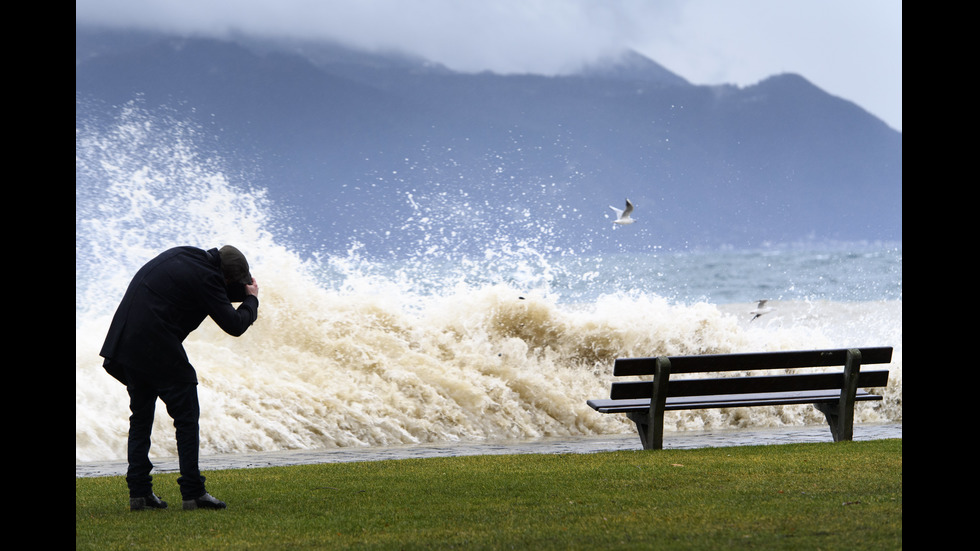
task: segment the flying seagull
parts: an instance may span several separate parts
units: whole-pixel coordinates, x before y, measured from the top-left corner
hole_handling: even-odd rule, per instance
[[[762,299],[764,300],[759,300],[756,309],[749,313],[755,315],[749,321],[753,321],[757,318],[767,313],[773,312],[774,308],[765,306],[769,299]]]
[[[631,224],[635,222],[630,216],[630,215],[633,210],[633,205],[627,197],[626,202],[626,206],[625,210],[621,210],[614,207],[610,206],[611,209],[615,211],[618,219],[614,220],[614,224],[625,225]]]

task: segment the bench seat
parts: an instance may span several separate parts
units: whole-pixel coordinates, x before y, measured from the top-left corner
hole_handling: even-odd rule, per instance
[[[665,403],[664,411],[722,408],[827,403],[837,403],[840,399],[840,391],[805,391],[766,393],[732,394],[680,397],[668,397]],[[629,399],[625,400],[599,399],[589,400],[588,404],[597,411],[603,413],[624,413],[649,410],[650,398],[644,399]],[[882,396],[869,393],[863,389],[859,389],[854,397],[856,401],[882,400]]]

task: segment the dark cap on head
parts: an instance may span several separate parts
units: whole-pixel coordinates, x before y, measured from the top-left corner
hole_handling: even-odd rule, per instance
[[[248,285],[252,283],[248,262],[243,254],[236,248],[229,245],[225,245],[219,249],[222,270],[225,276],[229,281],[242,283]]]

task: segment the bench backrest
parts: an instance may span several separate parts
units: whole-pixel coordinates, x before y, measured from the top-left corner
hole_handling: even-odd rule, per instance
[[[678,373],[698,373],[845,366],[848,350],[831,350],[802,351],[668,357],[670,364],[666,395],[671,397],[839,389],[845,386],[845,371],[783,375],[771,375],[694,379],[676,379],[671,376]],[[627,399],[650,398],[655,381],[613,382],[610,394],[611,399]],[[657,358],[616,359],[614,374],[618,376],[650,375],[655,373]],[[887,386],[888,370],[859,370],[855,388],[873,388]],[[860,364],[882,364],[891,362],[892,347],[860,349]]]
[[[831,349],[833,350],[786,351],[759,353],[725,354],[716,354],[689,356],[668,356],[671,374],[760,370],[841,366],[845,365],[848,349]],[[624,358],[615,360],[614,376],[631,376],[654,375],[656,368],[657,357],[650,358]],[[892,347],[857,348],[861,353],[861,364],[882,364],[891,362]]]

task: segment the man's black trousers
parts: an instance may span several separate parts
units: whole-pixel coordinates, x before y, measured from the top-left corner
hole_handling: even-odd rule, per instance
[[[200,410],[196,383],[184,383],[166,386],[162,386],[148,382],[136,380],[130,375],[127,387],[130,398],[130,428],[128,442],[128,469],[126,478],[129,489],[130,497],[145,497],[152,492],[152,479],[150,472],[153,466],[148,457],[150,447],[156,400],[160,398],[165,405],[175,427],[180,473],[178,482],[183,500],[197,499],[206,492],[203,478],[199,468],[199,426]]]

